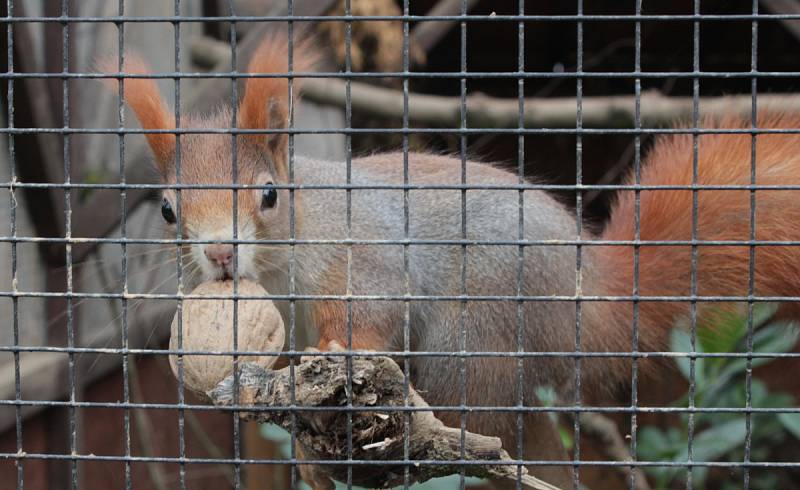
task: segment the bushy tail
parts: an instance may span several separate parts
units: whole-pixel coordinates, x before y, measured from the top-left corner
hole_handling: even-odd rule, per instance
[[[751,163],[755,154],[755,185],[760,186],[800,185],[800,134],[758,134],[755,139],[749,134],[734,134],[704,134],[697,137],[697,184],[708,186],[747,186],[751,184]],[[759,189],[752,195],[750,189],[697,191],[696,238],[700,241],[746,242],[751,239],[751,197],[754,201],[754,238],[758,241],[800,241],[800,190]],[[696,270],[697,296],[743,297],[750,292],[751,250],[747,243],[739,245],[712,244],[698,246]],[[693,194],[691,190],[667,189],[663,190],[642,190],[640,194],[640,237],[642,241],[690,241],[693,237]],[[692,247],[688,245],[660,246],[643,243],[639,255],[639,294],[645,298],[649,296],[689,296],[692,292]],[[752,269],[753,294],[757,296],[780,297],[800,295],[800,245],[759,245],[754,248]],[[641,173],[641,185],[690,186],[693,182],[693,135],[671,135],[658,139],[644,161]],[[590,247],[591,271],[586,282],[585,294],[632,296],[634,290],[634,255],[632,246]],[[661,350],[666,348],[667,333],[681,317],[689,314],[689,302],[641,301],[640,306],[640,345],[643,350]],[[630,349],[631,303],[604,303],[592,307],[597,326],[591,334],[599,344],[610,344],[608,338],[620,338],[624,343],[605,347]],[[634,240],[635,195],[633,191],[621,191],[612,207],[611,219],[601,236],[602,240]],[[800,116],[770,113],[760,115],[758,129],[800,129]],[[728,117],[717,121],[705,120],[703,128],[749,129],[751,121]],[[701,320],[726,303],[701,302],[697,304]],[[780,311],[795,317],[798,308],[786,301]]]

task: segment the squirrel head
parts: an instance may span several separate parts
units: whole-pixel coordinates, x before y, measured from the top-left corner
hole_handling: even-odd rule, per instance
[[[179,224],[182,239],[212,242],[187,245],[191,263],[197,264],[203,280],[222,279],[233,275],[235,254],[237,263],[235,268],[240,276],[257,280],[260,270],[258,253],[277,248],[250,243],[239,244],[234,255],[234,226],[236,230],[235,240],[285,239],[289,237],[289,191],[284,187],[288,182],[288,135],[285,131],[288,127],[294,99],[290,96],[288,79],[272,76],[247,78],[242,96],[235,111],[228,106],[206,116],[181,116],[181,126],[200,130],[175,136],[175,112],[167,108],[154,81],[147,78],[147,66],[136,56],[127,54],[122,72],[138,76],[124,79],[124,100],[133,110],[143,129],[154,132],[145,135],[155,158],[155,166],[163,184],[191,187],[164,189],[161,209],[163,218],[173,230]],[[288,71],[287,34],[278,32],[265,38],[253,54],[247,72],[256,75],[282,74]],[[300,41],[293,45],[293,71],[308,71],[312,65],[308,42]]]

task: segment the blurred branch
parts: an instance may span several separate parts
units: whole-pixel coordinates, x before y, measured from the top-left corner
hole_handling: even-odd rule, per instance
[[[630,167],[634,157],[636,146],[635,141],[631,141],[625,149],[614,165],[607,169],[601,177],[595,184],[600,186],[612,184],[618,177]],[[583,209],[587,209],[604,191],[600,189],[593,189],[584,195],[582,201]]]
[[[155,455],[155,449],[151,434],[154,434],[154,430],[146,411],[142,409],[133,409],[132,411],[136,424],[136,428],[135,432],[139,441],[142,456],[147,457],[151,457]],[[136,356],[131,355],[129,358],[128,369],[131,392],[131,402],[134,403],[138,400],[141,403],[145,401],[141,388]],[[145,465],[151,481],[154,487],[158,490],[167,490],[166,475],[160,462],[151,462]]]
[[[634,126],[636,97],[632,96],[597,96],[582,98],[581,123],[585,127],[622,128]],[[483,93],[466,97],[468,127],[477,128],[515,128],[520,126],[520,108],[518,99],[489,97]],[[570,97],[549,98],[525,98],[522,118],[523,128],[575,128],[577,123],[577,99]],[[441,127],[456,127],[460,124],[461,98],[411,93],[408,99],[409,122]],[[656,92],[644,92],[640,98],[641,108],[640,123],[642,127],[663,126],[678,120],[689,120],[693,112],[693,101],[691,97],[668,97]],[[354,82],[351,86],[351,102],[353,110],[388,118],[402,118],[404,109],[403,95],[400,91]],[[317,103],[341,106],[346,105],[345,82],[337,79],[310,79],[303,82],[306,98]],[[701,115],[718,115],[735,113],[749,116],[752,110],[752,96],[703,97],[699,99]],[[761,107],[772,106],[788,111],[800,111],[800,95],[761,95],[759,99]]]
[[[775,14],[795,15],[800,14],[800,3],[796,0],[759,0],[762,5],[768,10]],[[794,36],[796,40],[800,41],[800,21],[793,19],[780,19],[781,24]]]
[[[427,54],[433,48],[449,33],[453,26],[457,24],[458,20],[449,20],[447,21],[421,21],[417,23],[411,31],[410,36],[411,39],[410,44],[414,44],[420,51]],[[461,14],[462,0],[441,0],[425,15],[432,16],[452,16]],[[467,0],[466,5],[467,14],[473,7],[479,3],[479,0]]]
[[[583,127],[618,128],[633,128],[635,123],[636,98],[632,96],[593,96],[582,98],[581,120]],[[476,128],[520,128],[520,111],[519,100],[515,98],[494,98],[481,93],[466,97],[468,127]],[[575,128],[577,123],[577,103],[574,97],[524,98],[523,124],[525,128]],[[408,116],[411,123],[435,127],[459,127],[462,98],[411,93],[408,97]],[[401,119],[404,112],[404,99],[402,91],[353,81],[351,85],[351,105],[353,110],[378,117]],[[656,127],[672,124],[676,121],[692,119],[694,104],[692,97],[667,97],[656,91],[644,91],[640,98],[640,123],[642,127]],[[330,78],[309,78],[301,80],[305,99],[321,104],[343,107],[347,104],[345,80]],[[752,95],[718,97],[699,97],[700,116],[714,116],[735,114],[750,115],[752,110]],[[205,37],[192,43],[191,52],[194,59],[205,62],[216,60],[215,66],[224,66],[225,59],[230,59],[230,49],[227,44]],[[759,105],[763,108],[779,108],[783,111],[800,111],[800,94],[758,95]]]
[[[211,458],[222,460],[226,458],[226,456],[209,436],[202,424],[197,417],[192,411],[184,411],[184,418],[187,426],[197,439],[199,443]],[[219,471],[228,481],[232,487],[236,487],[236,480],[232,469],[228,465],[220,464]]]
[[[603,415],[596,413],[587,412],[580,414],[580,425],[585,434],[597,441],[599,446],[608,458],[614,461],[623,462],[632,461],[628,445],[620,434],[617,426],[614,421]],[[614,466],[625,478],[629,478],[632,474],[636,475],[634,488],[637,490],[650,490],[650,487],[646,479],[645,475],[638,472],[632,467],[623,466]]]

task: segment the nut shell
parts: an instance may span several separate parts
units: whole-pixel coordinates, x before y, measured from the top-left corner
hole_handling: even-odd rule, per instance
[[[182,351],[194,351],[233,352],[233,323],[234,301],[230,299],[198,299],[184,299],[182,310]],[[281,315],[271,300],[239,299],[237,309],[237,351],[262,352],[274,352],[283,350],[285,331]],[[198,393],[205,394],[233,372],[233,355],[183,355],[183,374],[184,386]],[[211,281],[200,284],[191,294],[202,296],[233,296],[233,281]],[[240,279],[238,283],[238,296],[267,296],[267,291],[256,282]],[[238,356],[238,362],[252,362],[269,369],[277,360],[277,356]],[[178,350],[179,327],[177,311],[171,325],[170,350]],[[170,365],[174,374],[178,377],[178,355],[169,355]]]

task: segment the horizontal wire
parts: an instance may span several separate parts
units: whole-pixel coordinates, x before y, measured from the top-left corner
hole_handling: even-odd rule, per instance
[[[514,239],[502,240],[458,239],[445,240],[421,239],[269,239],[235,239],[213,240],[187,239],[109,238],[83,237],[52,237],[18,236],[0,236],[0,243],[63,244],[99,245],[104,244],[119,245],[123,244],[160,245],[226,244],[267,246],[274,245],[296,246],[301,245],[348,245],[381,246],[413,245],[420,246],[521,246],[526,247],[549,246],[670,246],[736,246],[747,247],[754,246],[771,247],[800,246],[799,240],[698,240],[604,240],[600,239],[570,240],[547,239],[543,240],[518,240]]]
[[[282,189],[305,190],[502,190],[515,191],[524,190],[567,190],[571,191],[592,190],[624,190],[637,191],[660,190],[685,190],[689,191],[716,190],[744,191],[767,190],[800,190],[800,185],[748,184],[731,185],[715,184],[689,184],[685,185],[671,184],[540,184],[533,183],[515,184],[344,184],[258,184],[232,183],[228,184],[148,183],[82,183],[78,182],[62,183],[30,182],[0,182],[0,189],[24,188],[39,189],[73,189],[128,190],[132,189],[149,190],[185,190],[189,189],[210,190],[247,190]]]
[[[617,358],[691,358],[695,359],[710,358],[732,359],[746,358],[791,359],[800,358],[799,352],[707,353],[673,351],[659,352],[626,351],[622,352],[560,351],[463,351],[455,352],[427,351],[371,351],[345,350],[324,353],[324,357],[361,357],[372,358],[377,356],[394,357],[441,358]],[[285,351],[213,350],[131,348],[23,346],[0,346],[0,352],[41,353],[70,353],[116,355],[201,355],[205,356],[298,357],[314,356],[321,354],[308,351]]]
[[[526,21],[549,22],[616,22],[620,21],[641,22],[683,21],[691,22],[700,21],[765,21],[800,20],[800,14],[751,14],[667,14],[633,15],[620,14],[606,15],[584,14],[560,15],[505,15],[501,14],[481,15],[477,14],[461,15],[325,15],[255,15],[241,16],[237,15],[219,16],[97,16],[14,16],[0,17],[0,23],[99,23],[127,24],[132,23],[182,23],[233,22],[251,23],[262,22],[301,22],[305,21],[322,22],[398,21],[417,22],[437,21],[482,22]]]
[[[522,460],[512,459],[492,460],[449,460],[403,459],[397,460],[383,459],[363,460],[359,459],[331,460],[297,459],[293,458],[279,459],[210,458],[138,456],[121,456],[85,454],[22,453],[0,453],[0,459],[31,460],[50,460],[161,463],[246,465],[286,465],[290,464],[324,466],[387,466],[402,465],[425,466],[482,466],[486,465],[501,466],[550,466],[615,467],[619,466],[630,467],[686,467],[688,462],[672,461],[613,461],[591,460]],[[800,468],[800,462],[748,462],[700,461],[692,460],[691,466],[715,468]]]
[[[621,295],[605,296],[583,295],[526,295],[522,296],[510,295],[361,295],[344,295],[326,294],[312,295],[290,294],[281,295],[271,294],[254,296],[241,294],[235,295],[158,294],[154,293],[98,293],[25,291],[0,291],[0,298],[76,298],[99,299],[142,299],[165,300],[234,300],[319,301],[323,300],[334,301],[389,301],[412,302],[439,301],[454,302],[458,301],[491,302],[661,302],[741,302],[777,303],[800,302],[800,296],[703,296],[699,295],[677,296],[644,296],[640,295],[628,296]]]
[[[443,405],[409,406],[399,405],[383,406],[379,405],[347,406],[339,406],[259,405],[196,405],[185,403],[142,403],[73,401],[59,400],[28,400],[22,399],[10,400],[0,399],[0,406],[43,407],[60,407],[91,409],[121,408],[126,409],[212,411],[257,413],[290,412],[298,413],[307,412],[347,412],[354,413],[367,412],[371,413],[378,412],[402,413],[407,412],[448,412],[523,413],[597,413],[620,414],[697,414],[701,413],[712,414],[746,413],[761,414],[800,413],[800,407],[786,407],[782,408],[766,407],[667,407],[659,406],[651,407],[639,405],[633,406],[591,406],[583,404],[579,405],[539,406]]]
[[[659,127],[647,128],[554,128],[547,127],[527,128],[442,128],[431,127],[411,128],[360,128],[326,129],[265,129],[181,128],[165,130],[130,128],[132,129],[108,128],[15,128],[1,127],[0,134],[50,134],[69,135],[74,134],[141,135],[157,134],[184,135],[188,134],[205,135],[257,135],[280,134],[297,135],[400,134],[522,134],[555,134],[574,135],[579,134],[602,135],[728,135],[759,135],[782,134],[800,134],[800,128],[765,128],[761,129],[741,128],[663,128]]]
[[[556,79],[595,78],[599,79],[640,78],[684,78],[688,79],[703,78],[743,78],[747,79],[758,78],[794,78],[800,76],[800,72],[792,71],[680,71],[668,72],[616,71],[612,72],[590,71],[572,72],[568,71],[524,72],[462,72],[458,71],[438,72],[303,72],[296,71],[288,72],[255,73],[239,72],[159,72],[142,74],[123,72],[96,73],[92,72],[0,72],[0,79],[28,79],[32,78],[81,79],[163,79],[171,80],[182,79],[241,79],[264,78],[371,79],[404,78],[435,79],[439,78],[456,79],[532,79],[547,78]]]

